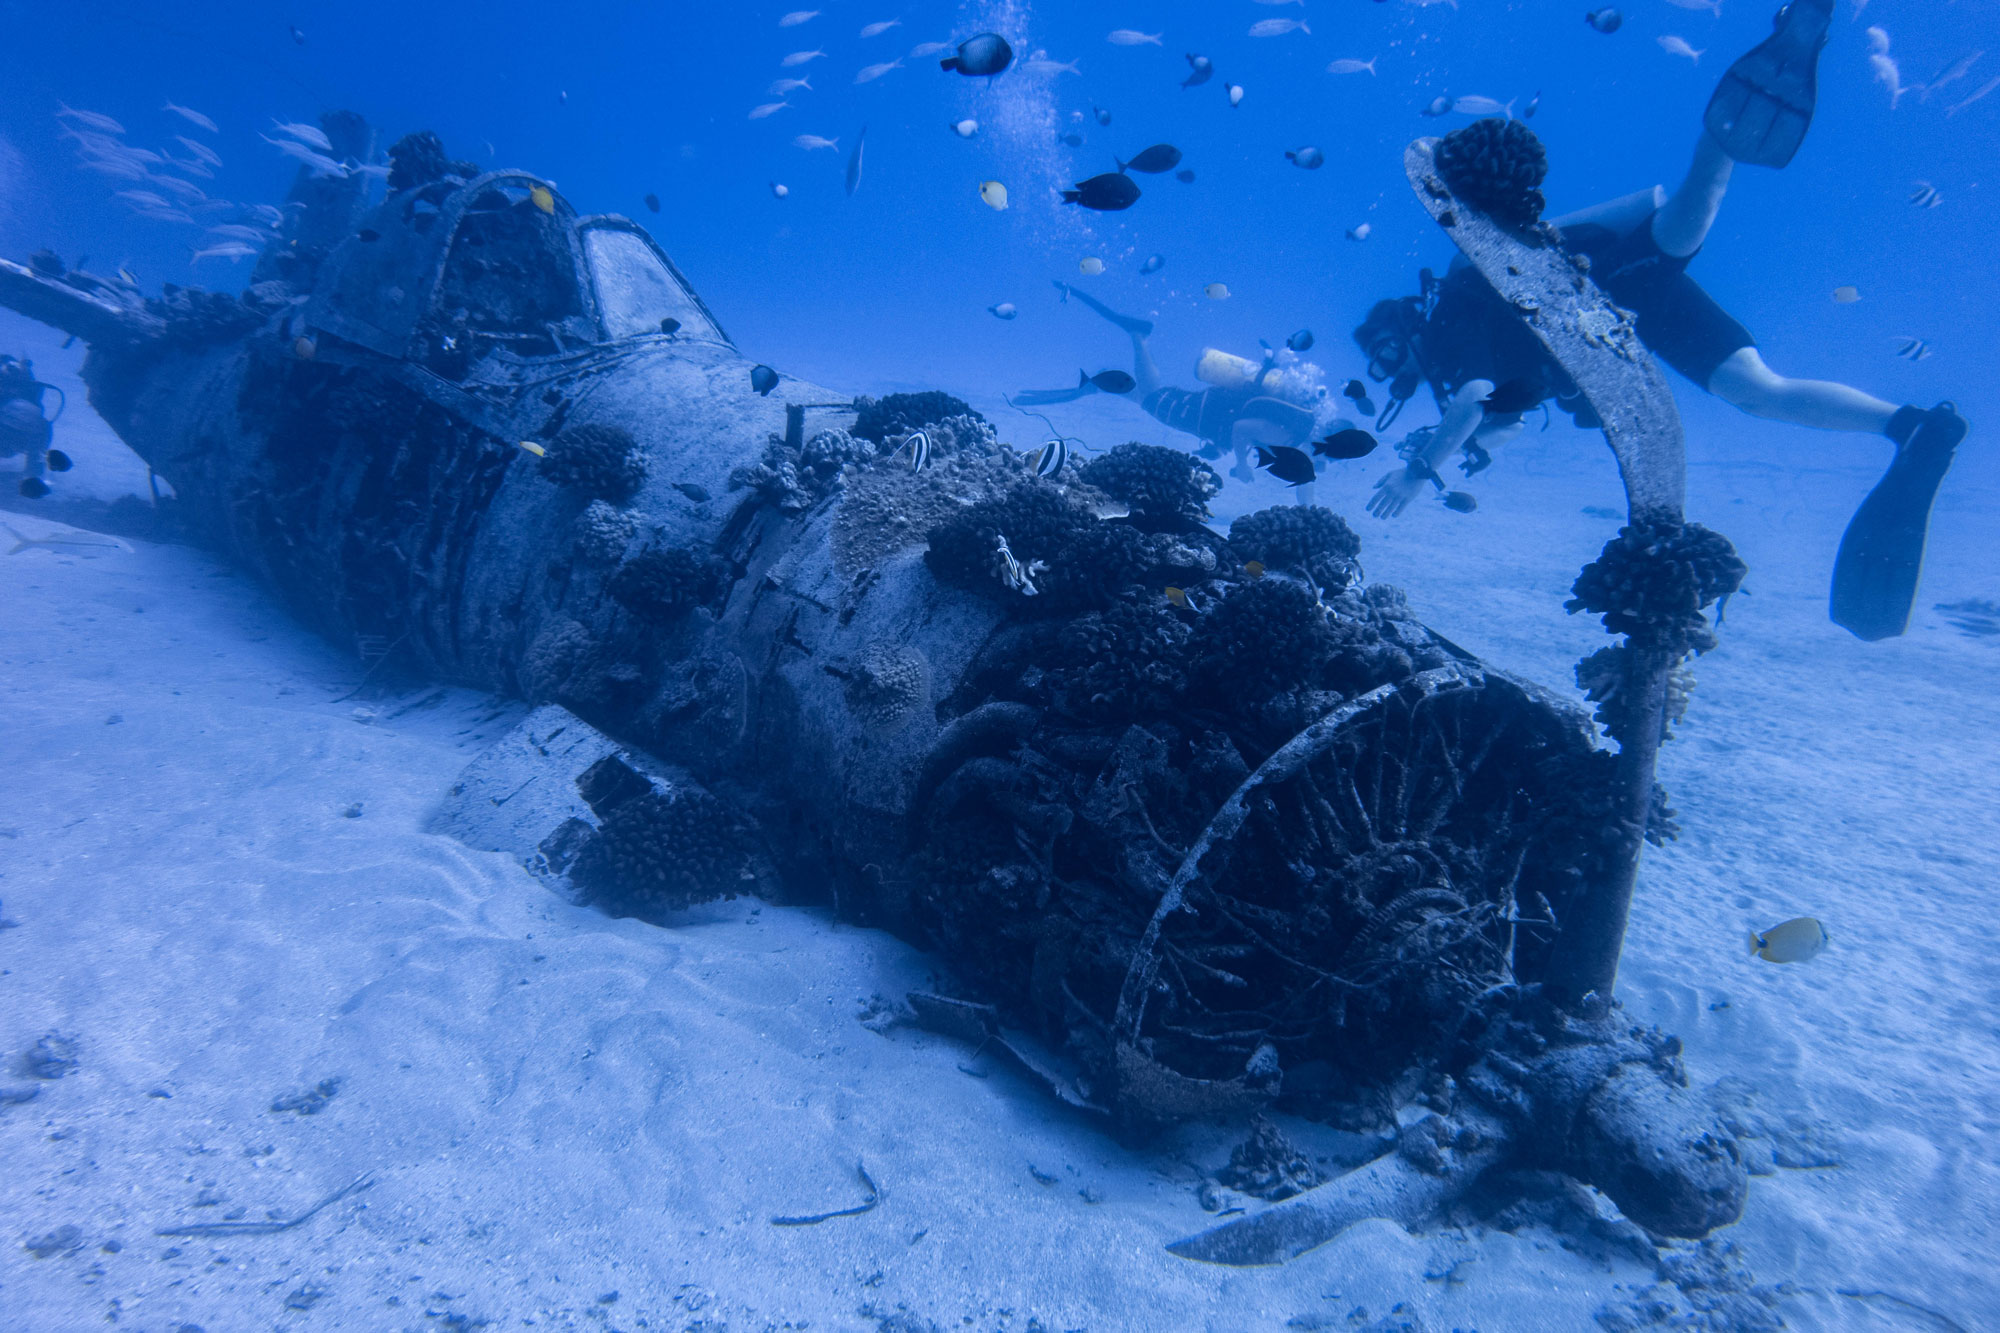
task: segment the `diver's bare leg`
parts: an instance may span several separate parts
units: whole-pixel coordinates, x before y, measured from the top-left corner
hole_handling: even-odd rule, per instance
[[[1708,380],[1707,390],[1748,414],[1824,430],[1884,433],[1896,407],[1854,388],[1834,382],[1792,379],[1778,375],[1763,361],[1756,348],[1742,348],[1722,363]]]
[[[1715,220],[1736,164],[1705,130],[1701,133],[1687,176],[1654,215],[1652,222],[1653,238],[1663,253],[1679,259],[1694,254],[1703,244]]]
[[[1128,334],[1132,342],[1134,357],[1134,378],[1138,382],[1133,395],[1142,401],[1162,386],[1162,381],[1156,364],[1151,355],[1147,340],[1154,327],[1150,321],[1120,314],[1088,294],[1068,284],[1059,281],[1055,284],[1068,297],[1072,297]]]

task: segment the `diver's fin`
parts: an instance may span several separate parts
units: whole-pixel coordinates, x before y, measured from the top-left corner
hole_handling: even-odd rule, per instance
[[[1898,415],[1914,413],[1918,419],[1883,477],[1858,508],[1843,537],[1836,560],[1830,598],[1830,618],[1860,638],[1872,642],[1905,633],[1918,589],[1933,500],[1967,425],[1949,402],[1927,412],[1905,407]]]
[[[1723,76],[1704,113],[1707,131],[1732,159],[1742,164],[1785,167],[1799,149],[1812,120],[1816,101],[1817,64],[1833,15],[1833,0],[1791,0],[1777,14],[1772,35],[1732,64]]]
[[[1120,314],[1090,295],[1060,280],[1055,280],[1055,286],[1064,293],[1065,301],[1073,296],[1078,301],[1128,334],[1144,337],[1151,334],[1154,326],[1150,321]]]

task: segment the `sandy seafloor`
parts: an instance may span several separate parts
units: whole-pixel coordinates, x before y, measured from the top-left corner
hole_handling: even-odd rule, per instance
[[[423,831],[458,771],[522,711],[470,691],[417,689],[357,701],[358,665],[300,629],[264,591],[206,552],[132,540],[126,549],[0,554],[0,1087],[40,1092],[0,1110],[0,1329],[686,1329],[1249,1330],[1377,1326],[1434,1330],[1577,1330],[1654,1279],[1639,1261],[1569,1250],[1552,1231],[1409,1233],[1367,1223],[1281,1269],[1233,1270],[1182,1262],[1161,1246],[1206,1224],[1193,1183],[1226,1159],[1230,1135],[1200,1129],[1137,1153],[1056,1112],[1032,1089],[933,1036],[861,1027],[864,1002],[928,983],[935,963],[895,940],[800,909],[727,902],[664,930],[570,906],[513,862]],[[1960,633],[1932,605],[2000,595],[1989,553],[2000,471],[1974,434],[1940,504],[1923,606],[1907,639],[1865,646],[1825,622],[1824,583],[1834,541],[1887,446],[1764,426],[1691,402],[1691,514],[1732,536],[1752,567],[1662,771],[1687,831],[1646,861],[1619,988],[1631,1016],[1681,1033],[1695,1080],[1743,1079],[1774,1123],[1840,1164],[1757,1176],[1733,1241],[1791,1329],[1999,1328],[2000,966],[1994,945],[2000,641]],[[1357,523],[1370,578],[1402,584],[1430,624],[1496,663],[1566,689],[1572,662],[1606,641],[1592,620],[1560,612],[1569,581],[1618,523],[1583,511],[1621,501],[1602,443],[1563,428],[1512,445],[1465,517],[1428,504],[1387,525],[1358,513],[1375,466],[1321,484],[1320,497]],[[78,463],[64,494],[110,497],[144,485],[143,469],[81,408],[59,430]],[[1833,946],[1809,966],[1777,967],[1745,957],[1744,932],[1804,912],[1826,920]],[[288,1232],[216,1240],[155,1235],[186,1223],[292,1215],[367,1172],[372,1183]],[[14,1060],[48,1032],[75,1040],[76,1071],[53,1082],[26,1078]],[[872,1213],[794,1229],[767,1219],[857,1203],[860,1161],[884,1189]],[[4,338],[73,383],[77,355],[9,316]],[[274,1113],[273,1098],[339,1078],[320,1114]],[[1220,518],[1283,499],[1264,481],[1222,495]],[[61,529],[11,500],[1,518],[33,536]],[[1283,1122],[1310,1149],[1313,1126]]]

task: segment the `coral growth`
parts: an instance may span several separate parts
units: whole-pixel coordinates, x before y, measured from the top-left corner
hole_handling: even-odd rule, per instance
[[[1208,516],[1207,502],[1222,490],[1221,479],[1206,462],[1182,450],[1127,442],[1084,464],[1078,473],[1082,481],[1130,507],[1133,523],[1148,530],[1175,529],[1199,523]]]
[[[614,915],[652,919],[695,903],[736,896],[754,876],[748,830],[721,801],[700,790],[676,790],[635,796],[613,807],[596,834],[580,853],[571,877],[601,906]]]
[[[962,400],[940,391],[923,392],[891,394],[879,399],[863,396],[856,400],[857,420],[851,434],[880,446],[885,445],[893,437],[954,418],[964,417],[981,424],[986,420]]]
[[[261,325],[266,317],[260,309],[230,294],[164,284],[161,297],[146,301],[148,312],[165,322],[164,338],[170,341],[193,344],[219,342],[243,336]]]
[[[1188,627],[1163,597],[1136,590],[1102,611],[1089,613],[1063,623],[1046,658],[1043,683],[1057,712],[1086,724],[1109,724],[1164,713],[1176,706],[1186,686]]]
[[[393,193],[436,182],[444,177],[450,164],[441,141],[435,133],[427,130],[410,133],[399,140],[389,149],[390,165],[387,187]]]
[[[788,515],[802,513],[839,486],[846,466],[869,463],[881,452],[875,443],[836,428],[819,431],[797,449],[787,444],[783,436],[774,434],[760,462],[734,470],[731,477],[731,488],[752,488],[773,506]]]
[[[1020,483],[1002,497],[973,505],[928,532],[927,564],[941,582],[1014,601],[1038,594],[1033,579],[1050,566],[1091,519],[1055,485],[1038,479]]]
[[[619,505],[635,495],[646,477],[645,459],[631,433],[619,426],[592,424],[572,427],[559,434],[547,447],[539,467],[541,475],[554,484]]]
[[[544,629],[531,643],[522,662],[521,683],[524,695],[535,702],[558,701],[587,719],[611,719],[628,712],[643,700],[650,684],[644,671],[596,640],[582,624],[564,619]]]
[[[1225,1186],[1266,1201],[1278,1201],[1301,1193],[1321,1183],[1322,1177],[1310,1159],[1286,1138],[1276,1124],[1260,1115],[1252,1118],[1250,1139],[1233,1148],[1229,1165],[1218,1173],[1216,1179]]]
[[[1359,561],[1360,540],[1349,525],[1335,513],[1321,506],[1286,505],[1268,508],[1237,518],[1230,527],[1229,544],[1243,562],[1258,561],[1271,570],[1300,571],[1326,592],[1340,592],[1359,580],[1361,573]]]
[[[1191,639],[1192,675],[1212,695],[1252,700],[1313,684],[1321,666],[1332,653],[1334,642],[1326,611],[1306,586],[1289,580],[1269,578],[1235,586],[1221,603],[1202,615]]]
[[[721,561],[707,553],[683,548],[646,550],[626,561],[611,577],[606,587],[614,600],[631,613],[653,624],[671,623],[689,610],[712,600],[721,589],[724,570]]]
[[[1506,225],[1527,228],[1539,221],[1545,202],[1539,187],[1547,173],[1547,157],[1541,142],[1525,124],[1511,119],[1485,118],[1445,135],[1435,151],[1435,162],[1440,176],[1458,198]]]
[[[917,710],[928,698],[930,679],[928,664],[921,651],[886,640],[870,644],[854,661],[845,665],[829,666],[827,670],[843,679],[848,704],[865,723],[876,728],[894,727]]]
[[[1747,569],[1728,539],[1699,524],[1644,523],[1625,527],[1579,575],[1565,609],[1601,614],[1607,632],[1629,634],[1635,642],[1668,649],[1677,658],[1689,651],[1704,652],[1718,642],[1702,614],[1705,608],[1739,588]]]
[[[585,559],[597,563],[614,563],[620,559],[638,527],[638,516],[630,511],[620,509],[600,498],[591,502],[579,516],[574,526],[576,554]]]

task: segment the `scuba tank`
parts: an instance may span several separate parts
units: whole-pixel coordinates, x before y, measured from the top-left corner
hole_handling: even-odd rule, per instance
[[[1205,348],[1198,359],[1195,369],[1196,378],[1205,383],[1218,387],[1231,388],[1248,386],[1257,381],[1265,368],[1258,362],[1213,348]]]
[[[72,463],[61,451],[49,448],[55,420],[66,406],[66,395],[59,387],[35,380],[31,363],[0,355],[0,457],[26,456],[25,477],[20,484],[20,493],[29,498],[39,498],[49,492],[41,478],[46,470],[67,471]],[[55,418],[45,417],[41,407],[43,392],[53,388],[61,400]]]

